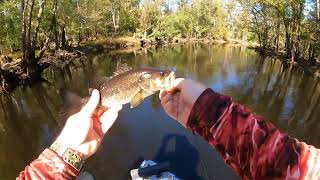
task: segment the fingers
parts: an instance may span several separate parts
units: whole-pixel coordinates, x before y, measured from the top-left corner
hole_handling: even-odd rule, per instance
[[[170,90],[168,91],[176,91],[177,89],[180,90],[183,88],[183,82],[186,80],[183,78],[178,78],[174,80],[173,83],[173,84]]]
[[[102,106],[98,106],[95,111],[94,114],[94,116],[98,117],[102,116],[102,114],[108,109],[106,107]]]
[[[100,119],[101,127],[102,130],[104,134],[107,132],[114,123],[118,116],[118,112],[122,109],[122,106],[115,106],[111,108],[104,112]]]
[[[183,85],[185,81],[185,79],[183,78],[176,78],[178,79],[174,79],[174,80],[171,87],[167,90],[160,90],[159,97],[161,99],[166,96],[166,95],[170,93],[171,94],[177,94],[175,93],[180,92],[183,87]]]
[[[173,107],[176,108],[179,102],[179,98],[180,94],[176,94],[174,95],[169,95],[163,98],[163,101],[161,101],[162,105],[167,109],[172,109]]]
[[[113,110],[118,112],[122,109],[122,105],[120,104],[121,105],[116,105],[110,108],[110,110]]]
[[[173,99],[173,95],[168,93],[166,93],[161,99],[161,103],[163,106],[170,101],[174,100]]]
[[[168,94],[168,91],[164,90],[160,90],[159,97],[159,99],[161,99]]]
[[[82,108],[80,112],[85,115],[89,117],[92,117],[99,103],[100,99],[100,95],[99,91],[95,89],[96,90],[93,90],[92,94],[87,104]]]

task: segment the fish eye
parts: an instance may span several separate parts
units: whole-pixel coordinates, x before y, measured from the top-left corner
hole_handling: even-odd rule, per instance
[[[161,77],[165,77],[166,73],[162,71],[161,70],[160,75]]]

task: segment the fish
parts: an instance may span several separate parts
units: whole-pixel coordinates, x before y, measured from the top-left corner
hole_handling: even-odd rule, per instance
[[[100,93],[101,105],[107,108],[117,105],[122,105],[130,103],[130,108],[134,108],[141,104],[145,98],[156,93],[158,91],[162,89],[170,89],[175,78],[174,71],[170,70],[164,70],[147,67],[142,68],[138,69],[133,69],[127,66],[122,66],[109,77],[99,77],[94,79],[90,81],[89,86],[89,95],[93,89],[97,89]],[[60,113],[60,116],[67,118],[69,116],[79,111],[88,101],[90,97],[81,97],[69,91],[65,90],[61,90],[60,93],[62,101],[62,105]]]

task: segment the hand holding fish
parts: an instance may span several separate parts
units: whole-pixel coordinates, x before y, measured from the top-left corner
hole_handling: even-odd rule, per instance
[[[168,90],[161,90],[159,97],[166,113],[170,116],[175,119],[181,124],[185,127],[190,113],[194,104],[198,98],[206,88],[207,87],[200,83],[193,80],[180,78],[178,78],[173,81],[173,83],[172,87]]]
[[[144,99],[160,90],[171,86],[172,82],[175,78],[173,72],[169,70],[161,70],[150,68],[144,68],[133,70],[129,68],[117,70],[112,77],[104,77],[94,80],[90,87],[98,89],[92,92],[91,98],[85,97],[83,98],[69,91],[61,90],[62,103],[62,107],[60,111],[61,119],[68,119],[66,125],[57,140],[57,144],[61,144],[82,154],[82,159],[88,158],[90,156],[96,151],[99,146],[103,136],[117,118],[118,112],[124,104],[130,103],[130,107],[134,108],[141,104]]]
[[[100,145],[104,135],[116,120],[119,112],[121,110],[122,106],[111,107],[111,108],[107,110],[102,106],[98,107],[100,100],[100,94],[98,90],[94,90],[87,104],[77,113],[69,117],[64,128],[59,136],[56,141],[63,145],[80,153],[82,159],[86,159],[95,153]]]

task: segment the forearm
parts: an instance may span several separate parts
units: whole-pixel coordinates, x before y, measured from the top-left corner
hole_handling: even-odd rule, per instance
[[[16,178],[17,180],[32,179],[46,179],[51,180],[55,179],[68,180],[75,179],[79,175],[79,171],[78,171],[63,161],[61,157],[56,154],[56,153],[49,149],[45,149],[36,160],[33,161],[30,165],[26,167],[24,171],[20,172],[20,175]]]
[[[301,143],[285,134],[280,133],[271,123],[265,121],[261,118],[254,115],[245,107],[232,102],[231,98],[217,94],[208,88],[197,100],[190,114],[187,126],[193,131],[205,138],[220,154],[225,161],[244,179],[284,179],[290,177],[294,179],[303,179],[314,175],[316,179],[316,173],[320,171],[318,164],[320,156],[319,150],[305,144]]]

